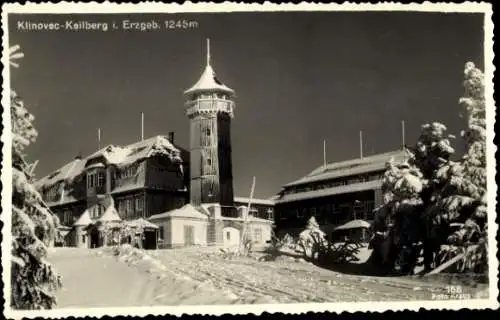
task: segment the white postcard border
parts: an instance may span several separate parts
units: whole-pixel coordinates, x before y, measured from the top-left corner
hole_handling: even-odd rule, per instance
[[[229,305],[140,307],[59,309],[39,311],[19,311],[11,310],[9,289],[10,281],[10,240],[11,219],[9,214],[5,214],[12,205],[11,194],[12,190],[11,153],[11,129],[9,108],[5,107],[2,118],[3,130],[1,139],[3,143],[2,176],[2,212],[1,219],[3,223],[2,259],[5,306],[5,316],[9,318],[27,318],[42,317],[59,318],[71,316],[111,316],[124,315],[137,316],[156,315],[209,314],[213,315],[232,314],[260,314],[264,312],[272,313],[277,312],[291,314],[309,312],[376,312],[427,309],[454,310],[465,309],[485,309],[498,308],[498,268],[496,235],[499,226],[495,223],[497,186],[495,180],[496,167],[495,154],[497,149],[493,142],[496,109],[493,94],[493,75],[495,68],[493,64],[493,33],[492,6],[488,3],[465,2],[461,4],[445,3],[402,4],[398,3],[360,4],[353,3],[335,4],[318,4],[303,2],[299,4],[274,4],[266,1],[263,5],[225,2],[220,4],[187,2],[181,5],[144,2],[137,4],[92,3],[62,2],[56,4],[28,2],[24,5],[16,4],[2,4],[3,49],[2,60],[4,67],[2,75],[4,80],[10,79],[10,71],[8,59],[9,39],[7,20],[7,15],[12,13],[182,13],[219,12],[239,12],[258,11],[262,12],[283,11],[400,11],[485,13],[485,34],[484,43],[487,119],[487,165],[489,249],[489,299],[453,301],[409,301],[387,302],[274,304],[260,305]],[[10,106],[10,81],[4,81],[2,91],[2,105]]]

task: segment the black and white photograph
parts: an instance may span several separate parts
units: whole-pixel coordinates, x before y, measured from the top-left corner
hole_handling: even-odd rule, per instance
[[[493,97],[493,26],[491,5],[484,3],[400,5],[354,4],[247,5],[243,4],[90,4],[62,2],[58,4],[2,4],[3,55],[2,204],[2,275],[7,318],[137,315],[255,313],[326,311],[339,312],[434,309],[498,309],[498,275],[497,244],[494,124],[496,109]]]

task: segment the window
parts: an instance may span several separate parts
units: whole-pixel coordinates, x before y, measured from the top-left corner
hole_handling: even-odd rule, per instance
[[[258,242],[262,242],[262,230],[259,228],[255,229],[254,230],[254,240]]]
[[[165,239],[164,236],[164,228],[162,225],[159,229],[159,240],[163,240]]]
[[[228,230],[226,233],[226,240],[230,240],[230,233]]]
[[[131,165],[122,170],[120,174],[121,178],[127,178],[133,176],[135,173],[135,169],[133,165]]]
[[[316,213],[316,208],[314,207],[313,206],[310,210],[311,216],[316,216],[317,212]]]
[[[98,205],[95,206],[90,209],[90,214],[92,219],[95,219],[99,217],[100,212],[99,208],[100,209]]]
[[[72,222],[70,221],[71,219],[71,211],[65,211],[63,214],[63,223],[64,225],[68,225]]]
[[[97,181],[96,176],[95,178],[96,174],[94,173],[88,173],[87,176],[87,182],[88,188],[91,188],[95,186]]]
[[[297,218],[302,218],[304,217],[303,213],[299,208],[298,210],[297,208],[296,213]]]
[[[104,172],[99,172],[97,178],[97,186],[104,186],[104,182],[105,178]]]
[[[210,166],[212,165],[212,159],[211,158],[207,158],[206,162],[207,160],[207,165]]]
[[[140,196],[136,198],[135,201],[136,213],[137,211],[138,215],[143,216],[144,210],[144,197],[142,196]]]
[[[118,203],[118,210],[121,218],[124,218],[125,216],[126,207],[125,206],[125,201],[123,200],[119,200]]]
[[[268,220],[272,220],[274,219],[273,215],[273,211],[270,207],[268,210],[267,208],[267,216]]]
[[[84,235],[82,235],[82,243],[85,243],[86,241],[86,236]]]
[[[336,205],[332,205],[332,210],[335,215],[340,214],[342,212],[342,208],[340,206]]]
[[[126,202],[126,215],[127,217],[132,216],[133,210],[134,212],[133,207],[133,199],[127,199]]]
[[[205,131],[206,136],[208,136],[208,138],[211,134],[211,129],[210,128],[206,128]]]

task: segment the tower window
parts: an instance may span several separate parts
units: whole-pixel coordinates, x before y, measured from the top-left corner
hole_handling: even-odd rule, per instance
[[[211,158],[207,158],[207,165],[211,166],[212,164],[212,159]]]
[[[205,132],[207,136],[210,136],[211,134],[211,129],[210,128],[206,128]]]

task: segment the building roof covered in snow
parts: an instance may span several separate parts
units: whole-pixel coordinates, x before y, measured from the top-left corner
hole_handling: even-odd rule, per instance
[[[224,92],[230,94],[234,94],[234,90],[228,87],[221,82],[217,77],[213,68],[209,65],[207,65],[203,73],[198,81],[189,89],[184,92],[187,94],[198,92],[215,91],[219,91]]]
[[[93,223],[92,219],[90,218],[90,214],[89,209],[86,209],[80,216],[77,220],[73,225],[74,226],[87,226]]]
[[[273,224],[274,222],[274,221],[267,219],[265,219],[257,217],[250,215],[248,217],[248,222],[252,223],[260,223]]]
[[[341,186],[322,189],[306,191],[302,192],[286,194],[281,197],[277,202],[280,203],[311,199],[327,196],[350,193],[359,192],[368,190],[372,190],[381,188],[382,184],[382,180],[375,180],[367,182]]]
[[[71,190],[67,190],[74,180],[82,176],[86,169],[97,166],[112,165],[118,167],[123,167],[140,161],[150,157],[159,156],[166,156],[173,162],[182,163],[188,161],[189,157],[187,151],[172,144],[166,136],[159,135],[124,146],[109,145],[93,153],[86,157],[77,157],[54,172],[36,181],[34,186],[39,190],[48,189],[59,183],[64,182],[64,186],[59,191],[61,196],[55,201],[48,203],[50,205],[59,205],[77,201],[85,196],[80,197],[76,196]],[[142,185],[127,184],[118,186],[115,189],[121,188],[125,190],[112,190],[113,193],[130,190],[142,187]],[[102,162],[95,162],[96,159],[102,160]]]
[[[118,212],[114,206],[115,205],[110,205],[104,212],[100,218],[96,221],[103,223],[108,222],[117,222],[122,220],[119,215]]]
[[[403,161],[406,155],[404,150],[393,151],[360,158],[327,164],[326,166],[320,166],[305,176],[299,179],[282,186],[284,187],[288,187],[300,185],[343,177],[377,171],[384,170],[388,161],[392,158],[397,162]]]
[[[274,200],[266,199],[261,199],[253,198],[251,201],[252,204],[263,205],[267,205],[271,206],[274,205]],[[242,197],[234,197],[234,202],[237,203],[241,203],[248,204],[248,203],[250,200],[250,198]]]
[[[200,78],[191,88],[185,91],[185,94],[189,94],[197,92],[207,92],[217,91],[226,93],[230,95],[234,95],[234,90],[233,90],[225,85],[218,79],[214,70],[211,65],[210,48],[210,43],[208,38],[207,41],[207,61],[205,69]]]
[[[82,173],[85,168],[89,168],[86,165],[89,160],[95,159],[100,157],[104,158],[107,163],[119,166],[124,166],[138,161],[147,158],[157,155],[165,155],[171,157],[173,160],[182,161],[182,154],[184,150],[172,144],[165,136],[159,135],[125,146],[121,146],[109,145],[84,158],[77,158],[50,174],[36,181],[35,186],[40,187],[52,185],[57,182],[73,178]],[[100,164],[91,164],[92,167]]]
[[[37,180],[34,185],[38,188],[54,185],[56,183],[65,180],[71,180],[77,176],[82,173],[85,167],[85,163],[86,161],[80,158],[76,158],[65,165],[52,173],[42,178]]]
[[[207,220],[208,216],[205,214],[201,212],[197,208],[190,204],[187,204],[182,207],[181,208],[172,210],[167,212],[154,215],[153,215],[147,219],[150,220],[155,220],[165,218],[185,218],[198,219]]]
[[[129,226],[133,228],[144,229],[149,229],[147,228],[153,229],[157,229],[160,227],[153,223],[152,223],[147,220],[142,218],[138,218],[138,219],[127,221],[126,222]]]
[[[371,227],[371,223],[367,221],[359,219],[355,219],[357,220],[353,220],[349,221],[346,223],[335,228],[335,230],[343,230],[356,229],[363,228],[368,229]]]

